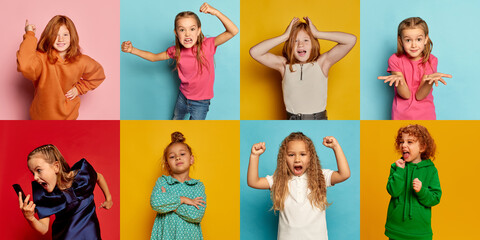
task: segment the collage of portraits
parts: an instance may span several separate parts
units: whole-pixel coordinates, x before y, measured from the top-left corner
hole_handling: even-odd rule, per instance
[[[473,28],[480,20],[480,2],[475,0],[454,1],[446,0],[297,0],[209,0],[109,0],[97,1],[23,0],[5,2],[0,10],[3,31],[0,82],[0,186],[2,214],[0,239],[95,239],[116,240],[145,239],[332,240],[426,240],[475,239],[479,212],[474,202],[480,195],[472,190],[477,182],[475,151],[480,133],[480,94],[475,93],[475,54],[480,52],[480,33]]]

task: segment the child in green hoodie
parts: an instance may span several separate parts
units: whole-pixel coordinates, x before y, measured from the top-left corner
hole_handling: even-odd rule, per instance
[[[385,227],[385,235],[394,240],[408,239],[411,240],[431,240],[433,235],[431,224],[431,207],[439,203],[442,194],[437,170],[432,161],[435,157],[436,144],[426,128],[420,125],[409,125],[399,129],[397,134],[395,146],[397,151],[402,154],[401,158],[391,165],[390,173],[387,185],[387,190],[391,197],[387,214],[387,219]]]

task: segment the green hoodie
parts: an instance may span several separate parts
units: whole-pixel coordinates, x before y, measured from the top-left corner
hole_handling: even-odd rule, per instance
[[[417,163],[406,163],[404,168],[397,167],[395,163],[392,164],[387,185],[387,190],[391,197],[387,214],[387,221],[385,227],[385,235],[392,239],[427,240],[431,240],[433,235],[431,225],[431,207],[436,205],[440,202],[441,194],[442,194],[437,170],[432,161],[428,159]],[[418,178],[422,183],[421,189],[417,194],[413,189],[413,179]]]

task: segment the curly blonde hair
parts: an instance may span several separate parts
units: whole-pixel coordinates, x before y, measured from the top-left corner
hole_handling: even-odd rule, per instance
[[[424,160],[428,159],[435,160],[436,145],[432,137],[426,127],[416,124],[412,125],[408,125],[399,129],[396,138],[395,145],[395,149],[400,153],[402,153],[402,149],[400,143],[402,139],[402,134],[404,133],[415,137],[418,139],[420,146],[424,147],[424,151],[421,154],[421,159]]]
[[[292,177],[293,173],[289,170],[286,159],[287,155],[287,146],[290,141],[303,141],[307,147],[310,158],[310,162],[306,172],[308,179],[308,187],[311,191],[308,196],[311,205],[323,210],[329,205],[327,201],[326,192],[326,185],[320,162],[313,143],[312,140],[301,132],[293,132],[283,140],[279,149],[277,160],[277,167],[273,176],[274,181],[271,190],[271,196],[273,203],[273,211],[283,210],[284,208],[285,199],[289,192],[288,185],[288,180]]]

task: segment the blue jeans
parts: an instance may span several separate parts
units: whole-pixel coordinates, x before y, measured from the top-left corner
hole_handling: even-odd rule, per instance
[[[189,120],[205,120],[208,110],[209,110],[210,100],[190,100],[185,97],[180,91],[179,93],[175,107],[174,112],[173,120],[184,120],[187,113],[191,114]]]

